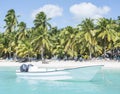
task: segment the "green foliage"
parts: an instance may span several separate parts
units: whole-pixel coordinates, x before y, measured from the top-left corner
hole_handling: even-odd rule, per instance
[[[76,57],[80,57],[80,56],[86,59],[90,59],[90,58],[99,56],[104,54],[105,55],[107,51],[116,49],[120,48],[120,19],[114,20],[113,19],[101,18],[94,22],[94,20],[89,18],[84,19],[76,28],[71,27],[73,26],[68,26],[59,30],[56,26],[51,28],[51,26],[49,22],[50,18],[47,18],[46,14],[43,12],[38,13],[35,18],[33,22],[35,26],[28,29],[26,23],[24,22],[20,22],[18,23],[16,15],[14,10],[10,9],[7,13],[4,20],[5,22],[5,31],[4,33],[0,33],[0,56],[3,57],[13,57],[12,54],[16,54],[19,57],[36,57],[41,54],[41,59],[57,56],[63,58],[67,56],[68,57],[72,57],[72,58]]]

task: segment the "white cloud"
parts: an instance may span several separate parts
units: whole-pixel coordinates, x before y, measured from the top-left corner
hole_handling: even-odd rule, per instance
[[[32,16],[34,19],[35,17],[35,15],[40,12],[42,11],[45,12],[48,18],[53,18],[58,16],[62,16],[63,9],[56,5],[48,4],[47,5],[43,5],[45,6],[39,8],[39,9],[33,11]]]
[[[82,3],[73,5],[70,7],[70,11],[78,21],[79,20],[82,18],[86,18],[90,17],[91,18],[97,18],[102,17],[110,11],[110,8],[107,6],[99,7],[91,3],[88,3],[84,2]]]

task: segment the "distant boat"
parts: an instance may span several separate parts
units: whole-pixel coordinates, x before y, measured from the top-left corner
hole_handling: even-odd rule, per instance
[[[84,81],[88,81],[92,80],[94,76],[95,76],[98,71],[100,71],[103,66],[104,65],[99,65],[85,66],[70,68],[37,68],[36,66],[23,64],[23,65],[20,66],[20,70],[16,70],[16,73],[17,77],[27,79],[33,79],[48,80],[71,80]]]

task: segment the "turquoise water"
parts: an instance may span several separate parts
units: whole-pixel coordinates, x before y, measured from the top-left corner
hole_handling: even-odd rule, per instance
[[[16,68],[14,67],[0,67],[0,94],[120,94],[120,70],[112,69],[104,69],[97,74],[93,79],[92,81],[88,82],[69,81],[48,81],[32,80],[28,80],[20,79],[16,77],[15,72]]]

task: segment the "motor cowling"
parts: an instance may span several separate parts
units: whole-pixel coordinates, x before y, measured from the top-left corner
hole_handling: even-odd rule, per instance
[[[20,67],[20,71],[23,72],[28,72],[29,66],[25,64],[22,64]]]

